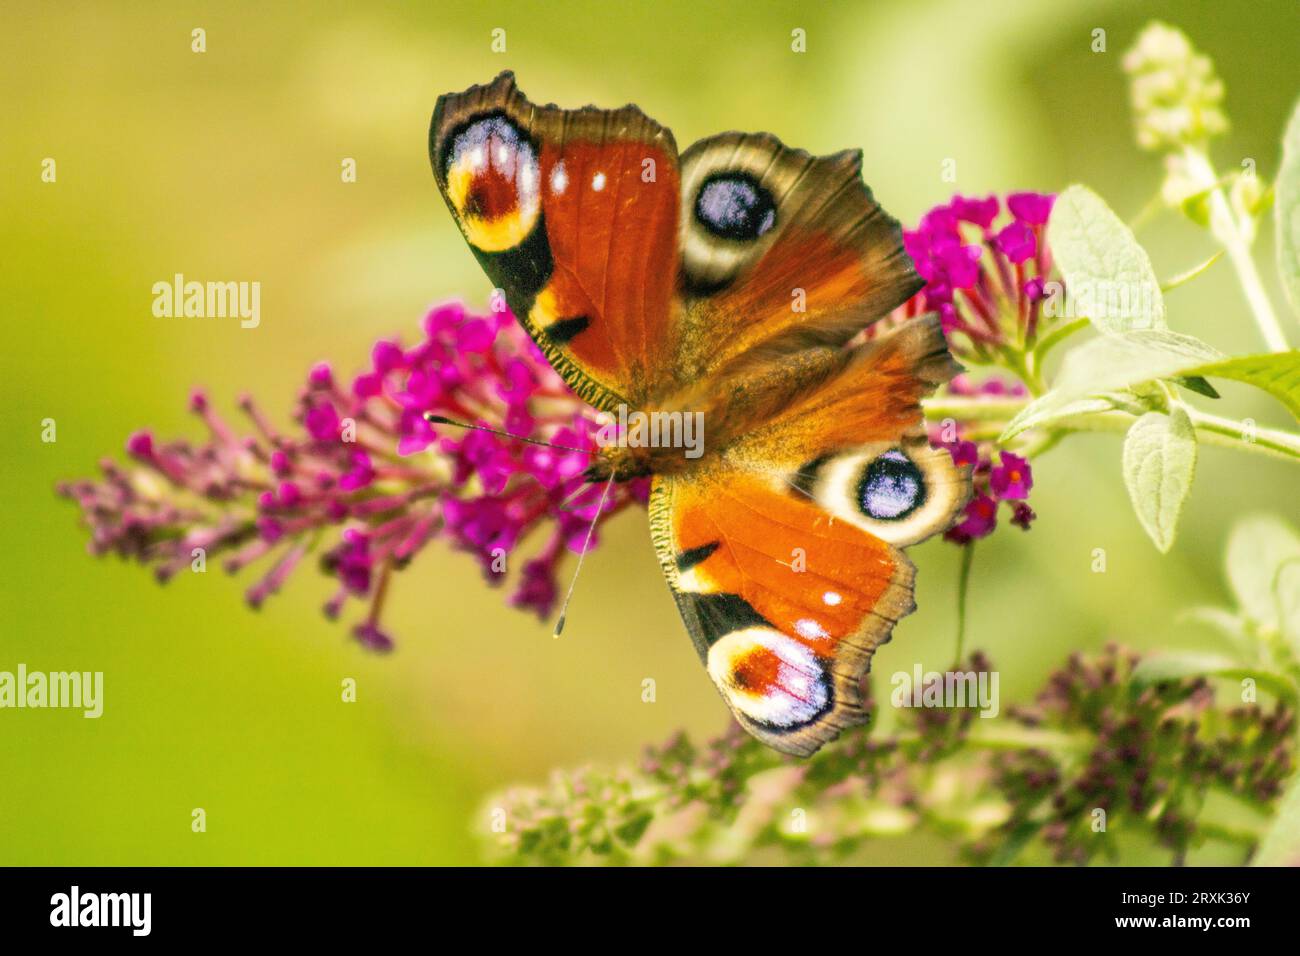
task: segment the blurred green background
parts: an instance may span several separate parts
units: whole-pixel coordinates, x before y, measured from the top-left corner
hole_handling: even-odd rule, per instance
[[[87,475],[138,426],[198,437],[185,396],[202,383],[225,412],[246,388],[283,422],[307,367],[322,357],[350,372],[380,335],[413,335],[428,304],[454,296],[483,308],[489,288],[435,192],[424,149],[434,98],[512,68],[529,96],[570,106],[635,102],[673,129],[680,145],[725,128],[766,129],[817,153],[862,146],[867,178],[886,207],[908,223],[953,191],[939,176],[942,159],[958,160],[958,191],[977,193],[1087,182],[1130,217],[1159,186],[1159,163],[1133,148],[1120,56],[1149,17],[1177,23],[1218,63],[1234,128],[1215,153],[1222,169],[1251,156],[1266,177],[1278,168],[1278,135],[1298,89],[1296,4],[1024,2],[475,2],[376,4],[0,4],[3,367],[0,388],[6,545],[0,551],[0,669],[104,670],[105,715],[95,722],[65,710],[0,711],[0,864],[436,864],[476,862],[485,795],[512,782],[542,780],[553,765],[623,760],[680,726],[704,737],[722,729],[727,713],[699,664],[658,574],[641,513],[620,516],[587,566],[562,640],[485,588],[470,558],[433,547],[397,580],[386,618],[400,645],[391,657],[370,656],[318,613],[328,587],[308,566],[259,614],[244,607],[241,586],[214,569],[159,589],[145,570],[88,557],[73,506],[52,494],[56,480]],[[1023,699],[1068,652],[1117,640],[1140,647],[1212,646],[1214,637],[1170,623],[1183,606],[1226,600],[1219,556],[1233,516],[1257,508],[1297,516],[1295,470],[1207,448],[1175,551],[1161,558],[1137,526],[1122,485],[1116,436],[1077,437],[1036,464],[1034,531],[1002,530],[976,555],[969,640],[1001,666],[1003,700]],[[877,657],[877,673],[947,662],[954,635],[956,548],[933,542],[917,550],[920,607]],[[1171,324],[1233,353],[1261,348],[1230,271],[1223,266],[1168,299]],[[153,319],[151,285],[174,275],[262,282],[262,326],[242,331],[234,320]],[[1169,215],[1142,230],[1161,276],[1184,270],[1212,252],[1206,237]],[[1218,412],[1284,426],[1282,407],[1228,385]],[[882,844],[879,862],[947,862],[947,846]],[[1257,250],[1273,294],[1271,223]],[[1094,547],[1108,549],[1109,573],[1089,572]],[[358,703],[340,703],[342,678],[358,680]],[[340,183],[342,158],[357,159],[358,183]],[[42,158],[57,159],[58,183],[41,183]],[[40,420],[57,419],[58,442],[41,443]],[[644,677],[658,681],[658,703],[640,702]],[[792,28],[807,30],[807,53],[790,52]],[[192,808],[207,810],[207,833],[191,833]],[[193,28],[207,30],[207,53],[190,52]],[[1091,52],[1091,30],[1107,30],[1107,53]],[[490,51],[495,27],[506,29],[508,53]]]

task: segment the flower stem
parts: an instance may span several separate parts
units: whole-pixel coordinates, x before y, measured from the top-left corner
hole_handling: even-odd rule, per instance
[[[962,553],[957,594],[957,631],[955,663],[958,667],[963,660],[967,618],[967,600],[975,545],[972,540],[961,549]]]
[[[1233,265],[1257,325],[1269,349],[1273,351],[1286,351],[1289,346],[1263,285],[1251,254],[1207,156],[1200,150],[1189,147],[1183,151],[1189,172],[1193,178],[1207,184],[1214,184],[1208,193],[1209,212],[1212,232],[1223,245]]]
[[[1186,409],[1200,440],[1207,444],[1239,450],[1277,459],[1300,461],[1300,436],[1283,430],[1248,426],[1242,422],[1204,412],[1189,405]],[[1007,422],[1029,403],[1023,398],[990,399],[961,396],[940,396],[923,402],[924,414],[929,421],[942,421],[949,418],[969,422]],[[1126,432],[1137,416],[1121,411],[1074,416],[1052,423],[1051,430],[1054,434],[1076,431]]]
[[[1208,414],[1189,406],[1186,410],[1193,423],[1198,439],[1208,444],[1290,461],[1300,461],[1300,436],[1273,429],[1256,428],[1252,430],[1240,422]],[[1073,431],[1099,431],[1126,432],[1133,422],[1135,417],[1124,412],[1108,412],[1064,418],[1053,425]],[[1247,437],[1253,430],[1254,441]]]
[[[1087,318],[1081,318],[1056,328],[1047,336],[1038,342],[1033,351],[1035,366],[1041,366],[1042,361],[1051,349],[1070,336],[1083,329],[1088,327],[1090,323]]]
[[[1027,398],[987,398],[946,395],[923,400],[924,416],[933,421],[942,421],[949,418],[965,421],[1009,421],[1029,403]]]

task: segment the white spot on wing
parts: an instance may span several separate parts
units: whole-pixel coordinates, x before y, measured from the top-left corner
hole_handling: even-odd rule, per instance
[[[592,182],[592,189],[598,192],[603,190],[606,184],[606,175],[602,172],[597,172],[594,176]]]
[[[824,638],[828,636],[824,628],[816,621],[812,619],[805,618],[795,621],[795,630],[803,637],[810,639]]]
[[[568,185],[568,179],[563,162],[561,161],[554,166],[550,179],[552,192],[558,195],[563,194]]]
[[[836,606],[840,604],[842,600],[842,596],[838,593],[833,591],[828,591],[823,594],[822,598],[824,603],[829,606]]]

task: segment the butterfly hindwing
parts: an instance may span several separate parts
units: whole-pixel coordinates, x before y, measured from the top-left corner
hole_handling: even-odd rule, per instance
[[[435,178],[468,243],[492,281],[504,290],[508,304],[559,372],[581,397],[598,407],[611,409],[623,402],[640,408],[670,378],[664,357],[674,352],[676,327],[671,321],[678,263],[677,222],[680,191],[676,149],[671,133],[632,106],[610,111],[589,107],[575,111],[533,104],[518,91],[512,74],[502,73],[493,83],[439,98],[430,129],[430,156]]]
[[[841,371],[808,396],[803,411],[773,422],[769,429],[733,446],[715,462],[689,473],[656,479],[651,505],[652,533],[660,563],[699,654],[724,699],[747,730],[778,750],[807,756],[848,727],[865,721],[860,684],[876,647],[888,640],[896,621],[913,610],[913,566],[900,549],[946,528],[967,499],[970,483],[944,450],[931,449],[919,425],[919,397],[950,371],[951,360],[925,359],[942,341],[936,321],[929,319],[856,349]],[[865,387],[878,378],[892,386],[878,391]],[[864,396],[856,404],[848,397],[856,391]]]

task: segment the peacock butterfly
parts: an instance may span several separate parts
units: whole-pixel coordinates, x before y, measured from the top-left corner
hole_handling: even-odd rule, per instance
[[[969,476],[927,441],[919,400],[956,372],[935,315],[906,322],[889,334],[862,340],[861,330],[909,298],[923,284],[903,248],[899,224],[878,206],[861,178],[858,150],[821,157],[786,147],[771,134],[722,133],[678,153],[672,134],[632,105],[615,110],[534,105],[518,91],[512,74],[504,72],[491,83],[439,98],[428,140],[435,179],[470,248],[546,358],[580,397],[610,415],[688,416],[708,426],[702,448],[671,442],[624,442],[603,447],[587,474],[594,482],[652,476],[649,524],[659,562],[700,658],[739,722],[759,739],[783,752],[808,756],[846,728],[866,721],[861,684],[876,647],[888,640],[896,621],[913,610],[914,566],[900,550],[947,528],[969,496]]]

